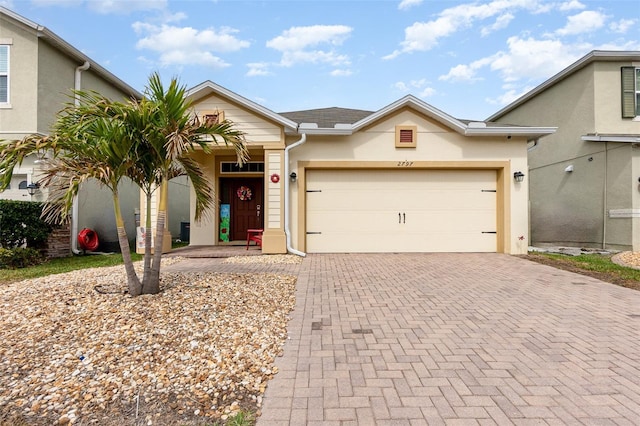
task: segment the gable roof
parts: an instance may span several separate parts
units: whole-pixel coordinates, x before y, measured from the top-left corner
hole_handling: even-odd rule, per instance
[[[455,118],[432,106],[412,95],[408,95],[375,112],[365,115],[365,111],[359,110],[364,116],[357,121],[353,123],[335,124],[333,128],[321,128],[317,122],[312,122],[312,117],[308,117],[310,122],[301,123],[299,127],[299,133],[320,134],[333,134],[348,135],[356,132],[367,126],[372,124],[401,109],[408,107],[448,127],[465,136],[509,136],[514,135],[527,136],[530,140],[556,132],[556,127],[536,127],[505,125],[494,123],[460,120]],[[313,111],[324,111],[322,110],[309,110]]]
[[[43,40],[67,56],[79,62],[79,65],[89,62],[91,70],[108,82],[120,90],[133,96],[138,99],[142,99],[142,94],[107,70],[44,26],[38,24],[4,7],[0,6],[0,19],[3,15],[35,31],[39,39]]]
[[[588,65],[594,62],[612,62],[623,61],[627,62],[640,61],[640,51],[604,51],[594,50],[589,53],[522,96],[502,109],[487,118],[488,122],[498,119],[560,81]]]
[[[216,94],[232,101],[259,115],[263,116],[283,126],[286,132],[295,132],[297,129],[297,123],[281,115],[276,113],[269,109],[250,100],[208,80],[186,91],[187,98],[194,102],[199,100],[212,94]]]
[[[298,111],[284,112],[280,114],[298,123],[316,123],[319,128],[335,128],[336,124],[352,124],[372,114],[372,111],[334,107],[324,108]]]
[[[412,95],[408,95],[389,105],[375,112],[370,111],[335,107],[277,113],[208,80],[186,91],[187,96],[193,103],[213,94],[224,97],[259,115],[263,116],[283,126],[286,133],[291,134],[339,135],[350,135],[377,121],[399,110],[407,107],[435,120],[465,136],[525,136],[530,139],[535,139],[555,132],[557,127],[534,127],[511,125],[506,125],[490,122],[481,122],[457,119],[437,109]]]

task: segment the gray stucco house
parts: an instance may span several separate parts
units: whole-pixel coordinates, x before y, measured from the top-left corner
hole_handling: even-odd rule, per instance
[[[529,167],[530,219],[531,243],[535,245],[565,245],[640,251],[640,51],[592,51],[565,69],[487,119],[518,125],[542,125],[557,126],[558,132],[528,146]]]

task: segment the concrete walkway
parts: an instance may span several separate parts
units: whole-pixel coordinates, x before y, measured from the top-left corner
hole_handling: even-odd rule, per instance
[[[640,293],[510,256],[498,254],[427,254],[309,255],[298,269],[297,304],[292,316],[284,356],[276,361],[280,371],[268,386],[258,426],[281,425],[386,425],[567,424],[640,425]]]

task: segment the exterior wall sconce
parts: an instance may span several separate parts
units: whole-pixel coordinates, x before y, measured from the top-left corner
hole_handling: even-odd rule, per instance
[[[519,183],[523,182],[525,174],[520,171],[518,171],[513,174],[515,182]]]
[[[293,184],[294,183],[297,181],[297,174],[295,172],[291,172],[293,173],[290,173],[289,178],[290,176],[290,180]]]
[[[33,196],[39,189],[39,184],[37,183],[30,183],[26,188],[30,196]]]

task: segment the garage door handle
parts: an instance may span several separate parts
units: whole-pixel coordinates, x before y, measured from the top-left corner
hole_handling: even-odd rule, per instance
[[[401,213],[398,213],[399,217],[399,225],[401,222]]]
[[[404,212],[403,215],[403,223],[406,223],[406,216]]]

